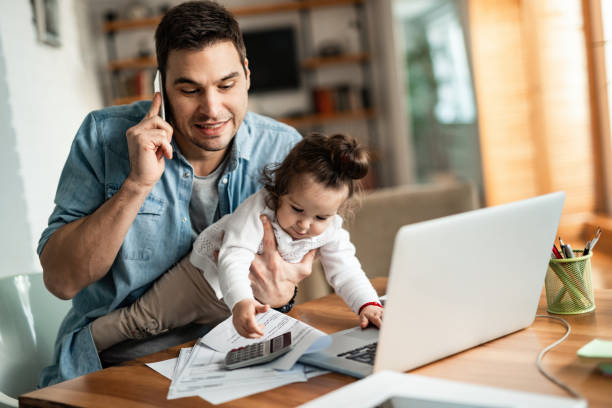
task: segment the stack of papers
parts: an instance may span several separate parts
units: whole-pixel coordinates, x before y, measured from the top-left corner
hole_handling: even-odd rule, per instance
[[[331,343],[331,339],[322,332],[302,322],[274,310],[270,310],[263,314],[257,315],[257,321],[264,326],[264,336],[259,339],[247,339],[237,333],[232,323],[231,317],[221,323],[199,340],[193,348],[186,348],[181,350],[178,358],[147,364],[148,366],[171,380],[167,399],[173,399],[192,396],[198,396],[216,405],[295,382],[305,382],[309,378],[329,372],[295,363],[304,352],[314,352],[326,347]],[[265,364],[233,370],[226,370],[223,365],[225,355],[230,349],[270,339],[291,330],[293,349],[277,359]]]

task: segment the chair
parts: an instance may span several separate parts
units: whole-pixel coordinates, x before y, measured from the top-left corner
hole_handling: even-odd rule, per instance
[[[59,326],[70,307],[71,302],[58,299],[48,292],[44,285],[41,273],[7,276],[0,279],[0,407],[18,407],[17,397],[23,393],[34,390],[37,384],[40,371],[52,362],[54,345]]]
[[[478,205],[475,187],[469,182],[446,182],[442,183],[421,185],[407,185],[376,190],[365,194],[360,205],[356,210],[353,219],[348,221],[346,227],[350,234],[351,242],[356,246],[356,254],[369,278],[388,275],[395,236],[400,227],[409,224],[476,209]],[[326,282],[320,262],[314,262],[312,275],[300,283],[296,300],[297,304],[329,294],[333,291]]]

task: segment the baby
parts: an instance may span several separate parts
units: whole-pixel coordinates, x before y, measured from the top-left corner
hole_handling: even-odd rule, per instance
[[[263,226],[259,216],[266,215],[272,224],[280,256],[287,262],[298,263],[311,250],[318,249],[327,280],[336,292],[361,319],[361,326],[366,327],[370,322],[380,328],[383,312],[378,297],[362,269],[347,231],[342,228],[342,219],[338,213],[348,208],[357,186],[357,181],[366,175],[369,167],[367,152],[353,139],[344,135],[326,136],[314,133],[297,143],[280,165],[266,168],[263,175],[263,189],[248,198],[235,210],[204,230],[195,241],[189,258],[191,265],[181,265],[182,261],[158,280],[149,291],[132,305],[97,319],[92,325],[92,333],[99,352],[122,340],[153,334],[192,322],[185,321],[190,302],[217,302],[217,310],[232,312],[234,325],[239,334],[245,337],[255,338],[263,335],[263,328],[256,323],[255,314],[267,311],[268,306],[260,303],[254,298],[249,279],[249,267],[256,254],[262,251]],[[173,310],[160,310],[164,296],[178,296],[181,287],[195,284],[202,287],[200,299],[174,303]],[[186,278],[188,269],[195,267],[202,272]],[[215,323],[227,314],[222,313],[214,319]]]

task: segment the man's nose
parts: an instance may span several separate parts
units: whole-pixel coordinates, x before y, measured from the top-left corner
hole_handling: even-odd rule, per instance
[[[210,118],[213,119],[218,119],[218,116],[221,111],[221,104],[220,95],[212,89],[205,92],[202,97],[200,103],[200,110]]]

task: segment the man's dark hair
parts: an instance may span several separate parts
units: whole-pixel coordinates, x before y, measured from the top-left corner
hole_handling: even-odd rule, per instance
[[[172,8],[165,14],[157,28],[155,34],[157,60],[158,66],[165,80],[168,56],[171,50],[198,50],[221,41],[231,41],[234,45],[244,68],[246,52],[241,32],[238,23],[230,12],[224,7],[213,1],[193,1],[180,4]]]

